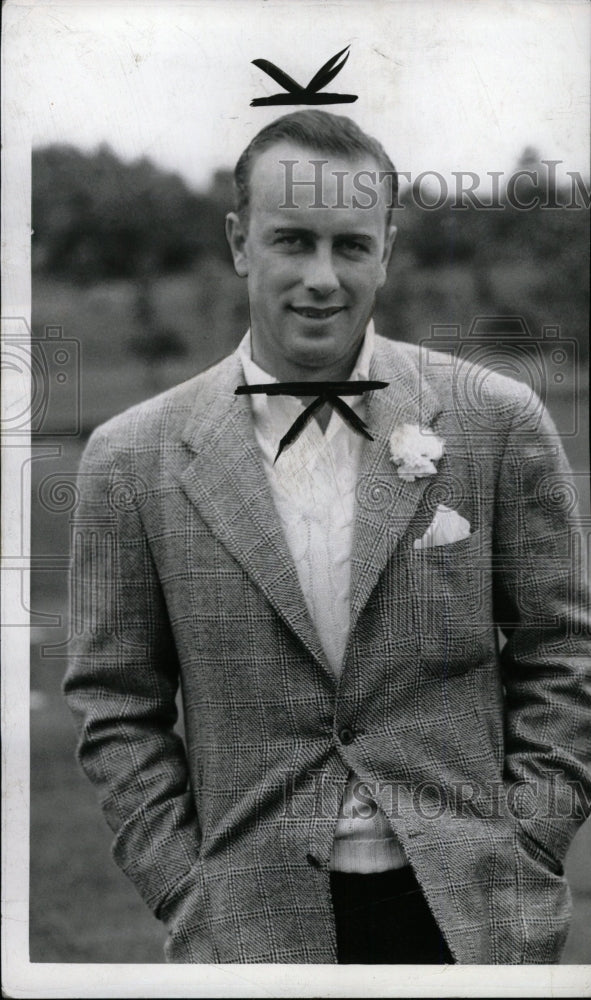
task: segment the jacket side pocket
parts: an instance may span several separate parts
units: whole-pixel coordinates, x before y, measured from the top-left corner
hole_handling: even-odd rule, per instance
[[[563,864],[549,852],[549,850],[520,825],[518,827],[518,842],[520,846],[530,858],[546,867],[552,874],[561,877],[565,874]]]
[[[171,889],[160,903],[154,913],[158,919],[167,924],[174,918],[175,911],[190,892],[201,883],[201,878],[199,870],[200,860],[198,859],[174,884]]]

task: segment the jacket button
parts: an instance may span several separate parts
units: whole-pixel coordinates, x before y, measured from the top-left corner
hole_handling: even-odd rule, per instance
[[[321,868],[321,863],[312,853],[307,853],[306,857],[306,861],[307,861],[309,865],[315,868]]]
[[[348,727],[343,727],[339,733],[339,738],[340,742],[344,745],[348,745],[352,743],[355,739],[355,735],[353,731]]]

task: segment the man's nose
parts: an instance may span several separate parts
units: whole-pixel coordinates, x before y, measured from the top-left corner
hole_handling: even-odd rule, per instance
[[[338,289],[340,282],[335,268],[331,249],[318,248],[316,252],[308,259],[306,270],[303,279],[306,288],[322,296],[327,296]]]

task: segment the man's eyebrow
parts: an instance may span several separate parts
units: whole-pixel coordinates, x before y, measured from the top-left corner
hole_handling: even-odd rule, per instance
[[[309,235],[314,235],[313,230],[307,229],[305,227],[289,226],[284,226],[282,227],[275,227],[272,231],[276,234],[286,234]]]
[[[292,235],[313,236],[317,235],[314,230],[303,227],[291,226],[283,226],[273,228],[273,233],[278,235],[287,234]],[[359,233],[352,231],[344,231],[333,234],[333,238],[338,239],[353,239],[365,243],[369,245],[375,242],[375,237],[369,234],[363,233]]]
[[[345,232],[335,234],[336,238],[341,239],[351,239],[369,244],[375,243],[375,237],[369,234],[359,233],[352,231],[347,231]]]

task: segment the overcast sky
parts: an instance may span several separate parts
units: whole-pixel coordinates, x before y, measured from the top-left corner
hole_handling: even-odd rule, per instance
[[[250,99],[280,90],[251,60],[266,57],[304,84],[337,51],[350,43],[350,61],[327,89],[360,94],[356,104],[334,106],[333,111],[350,114],[385,144],[399,170],[469,171],[510,170],[526,143],[538,147],[544,157],[566,161],[564,168],[589,174],[589,4],[547,0],[365,0],[330,2],[323,0],[238,0],[94,3],[79,0],[74,3],[39,3],[12,10],[4,33],[12,67],[24,78],[17,101],[36,145],[65,141],[89,150],[104,140],[125,159],[147,156],[202,187],[215,167],[232,166],[243,147],[260,127],[290,108],[249,108]]]

